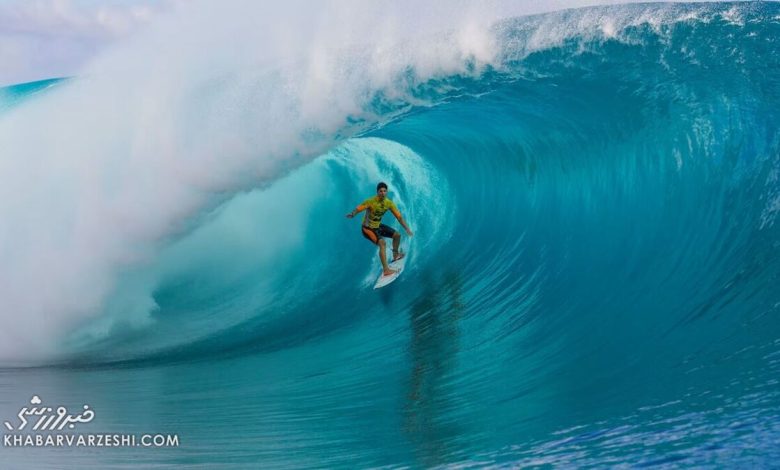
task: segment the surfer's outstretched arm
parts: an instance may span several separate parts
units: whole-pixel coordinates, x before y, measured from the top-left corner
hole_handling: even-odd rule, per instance
[[[361,212],[367,208],[368,207],[364,204],[360,204],[351,212],[346,215],[347,218],[352,218],[357,214]]]
[[[399,222],[402,225],[406,232],[409,236],[413,236],[413,233],[408,226],[404,220],[399,210],[394,208],[392,211],[393,214]]]

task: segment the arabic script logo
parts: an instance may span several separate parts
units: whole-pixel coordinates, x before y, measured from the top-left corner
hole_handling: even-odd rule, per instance
[[[29,402],[32,407],[23,406],[17,415],[19,419],[19,424],[16,428],[8,421],[4,422],[5,427],[10,431],[23,431],[37,416],[37,420],[31,429],[34,431],[58,431],[63,430],[67,425],[69,429],[74,429],[77,423],[87,423],[93,420],[95,413],[89,409],[89,405],[83,405],[83,410],[80,414],[73,415],[69,413],[66,407],[60,406],[55,409],[53,407],[41,406],[42,402],[38,396],[34,395]]]

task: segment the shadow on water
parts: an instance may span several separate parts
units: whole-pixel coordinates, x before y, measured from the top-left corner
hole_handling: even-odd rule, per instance
[[[462,280],[457,272],[451,271],[436,279],[426,276],[422,281],[423,293],[410,309],[410,324],[411,340],[409,346],[411,369],[403,412],[403,430],[411,442],[418,461],[426,468],[446,463],[460,447],[455,440],[460,433],[457,424],[447,416],[458,407],[452,373],[454,369],[459,348],[459,321],[462,317],[465,306],[462,300]]]

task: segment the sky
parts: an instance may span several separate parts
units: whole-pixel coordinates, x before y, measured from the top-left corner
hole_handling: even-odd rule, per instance
[[[172,0],[0,0],[0,86],[74,74],[86,62],[105,47],[133,33],[158,15],[175,8],[176,2]]]
[[[0,0],[0,86],[50,78],[76,75],[82,66],[107,47],[140,30],[157,16],[165,14],[176,14],[176,9],[188,4],[193,0]],[[512,0],[523,7],[523,12],[532,13],[598,4],[634,3],[640,0]]]

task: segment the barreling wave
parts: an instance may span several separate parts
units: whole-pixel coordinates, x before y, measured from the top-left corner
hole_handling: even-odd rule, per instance
[[[439,312],[468,334],[471,350],[490,340],[497,362],[521,359],[517,370],[527,390],[577,388],[653,394],[671,380],[685,388],[720,361],[730,361],[735,374],[718,380],[733,381],[744,364],[761,363],[758,382],[776,372],[777,361],[765,363],[777,350],[778,212],[780,208],[780,108],[779,7],[749,4],[627,6],[578,10],[500,21],[485,29],[412,40],[385,54],[360,49],[317,56],[327,63],[239,62],[242,67],[168,81],[84,78],[4,90],[0,129],[3,173],[4,322],[19,321],[6,335],[9,362],[40,346],[44,361],[85,364],[183,361],[288,348],[354,327],[378,311]],[[374,252],[343,214],[369,194],[377,180],[388,181],[392,196],[417,234],[407,242],[411,267],[392,288],[377,294],[369,286],[379,267]],[[132,46],[99,65],[113,79]],[[491,370],[483,357],[462,364],[467,371]],[[115,118],[109,96],[129,107]],[[88,117],[70,118],[86,98]],[[199,61],[173,70],[201,73]],[[517,383],[519,376],[489,377],[490,381]]]
[[[220,53],[204,61],[178,42],[168,48],[155,30],[99,61],[85,77],[5,88],[0,93],[1,253],[2,330],[0,348],[4,364],[141,366],[270,353],[341,336],[365,337],[353,354],[387,357],[402,338],[411,337],[410,361],[426,374],[411,379],[416,406],[424,407],[426,389],[454,387],[460,397],[489,397],[492,436],[486,461],[585,465],[608,461],[621,437],[658,425],[673,440],[677,413],[694,413],[684,425],[705,431],[723,410],[749,426],[778,403],[780,276],[780,115],[780,6],[764,2],[746,4],[646,5],[590,8],[528,17],[508,17],[485,25],[446,23],[448,29],[399,34],[390,26],[362,45],[337,34],[315,48],[312,33],[288,45],[290,54],[242,55],[228,32],[212,37]],[[391,287],[375,292],[370,287],[379,267],[374,251],[344,214],[370,194],[382,179],[416,234],[403,240],[410,257],[406,273]],[[676,454],[661,462],[639,452],[633,462],[703,464],[740,438],[740,428],[718,426],[723,430],[700,442],[709,453]],[[151,42],[163,48],[143,75],[126,68]],[[531,428],[561,437],[519,447],[513,437]],[[239,39],[272,42],[284,31],[271,28]],[[446,435],[453,430],[432,420],[406,423]],[[536,413],[532,424],[517,420],[518,400]],[[472,412],[442,400],[439,412]],[[762,455],[776,454],[771,442],[755,441]],[[201,23],[190,16],[176,27],[185,32]],[[604,424],[603,416],[624,416],[623,425]],[[410,317],[410,328],[396,328],[399,315]],[[571,422],[591,422],[586,428],[560,429]],[[584,461],[577,451],[583,442],[592,448]]]

